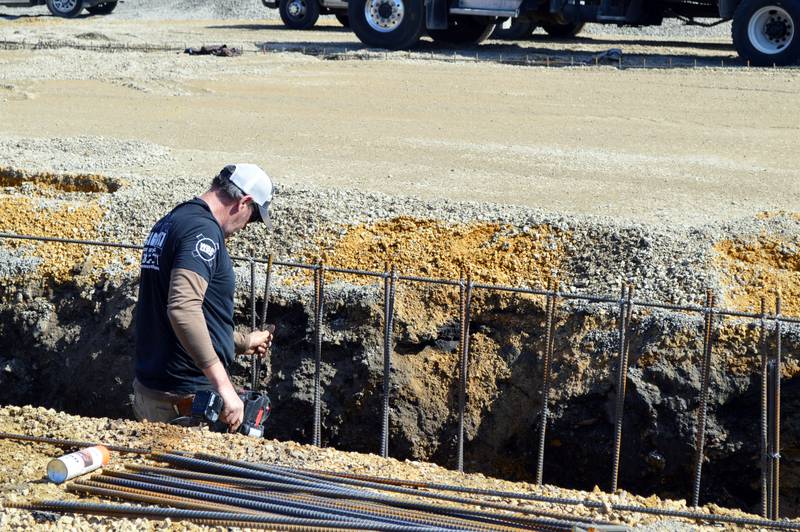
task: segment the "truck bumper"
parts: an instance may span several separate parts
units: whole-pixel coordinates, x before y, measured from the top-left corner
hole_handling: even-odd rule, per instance
[[[261,0],[263,5],[268,8],[272,8],[273,9],[278,7],[278,1],[276,0]]]

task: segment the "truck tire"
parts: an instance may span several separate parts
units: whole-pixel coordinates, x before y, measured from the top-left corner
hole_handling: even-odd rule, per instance
[[[83,0],[46,0],[46,4],[52,15],[65,18],[73,18],[79,15],[83,9]]]
[[[340,13],[335,13],[334,15],[337,20],[344,28],[348,28],[350,27],[349,18],[346,12],[338,12]]]
[[[797,62],[800,57],[800,37],[796,34],[800,26],[800,3],[796,0],[743,0],[735,11],[731,29],[733,43],[740,57],[754,66],[789,65]]]
[[[543,23],[542,27],[551,38],[561,39],[570,38],[576,36],[583,28],[585,24],[584,22],[574,22],[563,24],[553,23]]]
[[[87,12],[93,15],[106,15],[112,13],[117,6],[118,2],[116,0],[114,1],[105,2],[92,6],[86,8]]]
[[[424,9],[423,0],[348,0],[348,17],[352,29],[361,42],[369,46],[395,50],[410,48],[417,44],[424,30]]]
[[[486,40],[493,31],[495,26],[489,18],[474,16],[455,15],[450,17],[447,29],[441,30],[428,30],[429,36],[436,42],[441,42],[456,45],[473,45],[478,44]]]
[[[494,39],[507,40],[517,40],[526,39],[530,37],[536,28],[536,24],[524,19],[513,18],[503,23],[498,23],[495,27],[490,37]]]
[[[318,0],[280,0],[279,5],[279,14],[285,26],[292,29],[303,30],[313,27],[319,18],[320,10]]]

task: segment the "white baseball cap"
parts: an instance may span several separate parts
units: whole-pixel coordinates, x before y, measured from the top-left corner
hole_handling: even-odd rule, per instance
[[[251,196],[258,207],[261,220],[271,229],[272,225],[268,209],[273,197],[273,185],[271,180],[267,174],[257,165],[248,163],[239,163],[225,166],[220,173],[221,177],[227,175],[232,183],[234,184],[247,195]]]

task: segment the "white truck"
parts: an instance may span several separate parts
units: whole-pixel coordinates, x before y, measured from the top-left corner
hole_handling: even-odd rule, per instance
[[[7,7],[29,7],[45,5],[53,15],[66,18],[72,18],[77,17],[85,8],[90,14],[97,15],[110,14],[117,6],[117,0],[108,1],[102,0],[0,0],[0,6]]]
[[[660,25],[665,18],[677,18],[691,23],[698,19],[713,18],[719,21],[732,20],[732,38],[734,46],[742,60],[754,66],[788,65],[796,63],[800,57],[800,37],[796,33],[800,25],[800,0],[348,0],[348,15],[350,26],[360,40],[368,46],[392,49],[405,49],[414,47],[425,32],[434,40],[460,45],[480,43],[488,37],[498,22],[509,19],[541,26],[553,37],[573,36],[588,22],[633,26]]]

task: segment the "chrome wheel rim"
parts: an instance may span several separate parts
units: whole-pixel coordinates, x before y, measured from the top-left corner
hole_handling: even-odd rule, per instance
[[[404,17],[404,5],[402,0],[367,0],[364,7],[365,17],[368,24],[372,29],[381,33],[387,33],[395,30],[401,23]]]
[[[790,44],[794,38],[795,28],[793,19],[786,10],[778,6],[766,6],[755,12],[751,17],[748,24],[748,38],[753,47],[762,54],[771,55],[777,54],[785,50]]]

